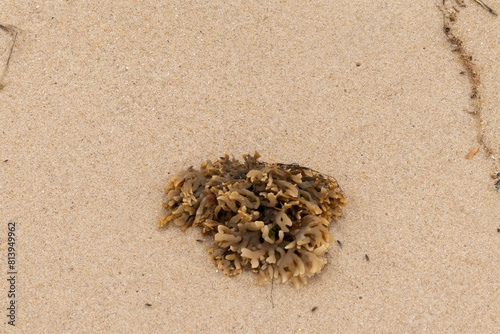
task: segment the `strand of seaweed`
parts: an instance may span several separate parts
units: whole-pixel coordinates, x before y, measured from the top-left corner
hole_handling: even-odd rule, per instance
[[[485,131],[483,127],[484,122],[482,114],[483,97],[481,92],[482,84],[480,74],[478,67],[473,61],[472,55],[467,49],[462,39],[457,35],[455,26],[460,8],[466,7],[463,0],[454,0],[455,4],[450,1],[443,1],[443,4],[438,6],[443,15],[443,30],[448,40],[452,47],[452,51],[457,54],[466,71],[471,87],[470,97],[473,102],[472,104],[473,108],[470,112],[475,118],[477,126],[477,138],[479,143],[485,151],[488,157],[494,158],[494,152],[485,140]],[[496,13],[490,10],[492,14],[496,15]]]
[[[310,170],[314,172],[318,173],[318,176],[324,179],[326,179],[330,178],[335,184],[339,189],[341,194],[344,195],[344,192],[342,188],[335,178],[333,176],[325,174],[313,169],[299,165],[298,163],[284,164],[286,163],[276,163],[276,165],[277,165],[284,169],[289,169],[293,168],[305,170]],[[265,163],[259,161],[258,163],[264,165]]]

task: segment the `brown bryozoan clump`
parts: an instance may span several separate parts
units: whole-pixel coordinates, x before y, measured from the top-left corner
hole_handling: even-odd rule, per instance
[[[325,254],[333,238],[328,229],[332,220],[336,220],[341,214],[341,208],[346,206],[346,201],[336,181],[332,178],[296,164],[275,164],[259,162],[259,155],[256,151],[253,156],[245,154],[243,164],[227,155],[216,162],[207,161],[202,164],[200,170],[190,168],[179,173],[171,179],[166,187],[167,197],[163,205],[168,214],[158,223],[161,228],[171,221],[185,230],[191,226],[201,226],[203,235],[214,235],[215,245],[208,250],[215,265],[227,275],[237,275],[246,267],[259,274],[259,280],[255,283],[264,284],[269,279],[291,281],[297,289],[300,281],[307,285],[307,278],[320,271],[327,261]]]

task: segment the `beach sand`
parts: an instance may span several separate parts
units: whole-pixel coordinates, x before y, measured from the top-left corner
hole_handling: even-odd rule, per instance
[[[24,2],[5,0],[0,15],[0,24],[14,26],[18,35],[0,93],[1,234],[2,276],[0,288],[3,317],[2,331],[32,333],[500,333],[500,195],[490,174],[500,171],[498,160],[500,153],[500,20],[472,1],[466,0],[453,25],[453,32],[461,38],[480,77],[481,102],[471,98],[471,78],[445,34],[439,1],[400,1],[260,2],[190,1],[114,2],[52,1]],[[328,254],[328,265],[298,291],[291,284],[253,285],[257,275],[248,271],[231,278],[217,271],[205,252],[212,243],[198,229],[156,228],[164,212],[161,203],[167,181],[180,170],[227,153],[238,158],[257,149],[265,161],[300,164],[336,177],[350,203],[330,229],[335,239]],[[8,324],[7,223],[16,222],[15,328]],[[13,35],[1,30],[2,61],[6,61]],[[488,4],[500,12],[500,2],[492,0]],[[478,152],[469,160],[465,155],[478,146]]]

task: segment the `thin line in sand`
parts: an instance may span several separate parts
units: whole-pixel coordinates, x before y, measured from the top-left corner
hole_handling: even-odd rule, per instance
[[[0,91],[4,88],[5,84],[3,84],[9,65],[17,38],[18,32],[13,26],[9,25],[1,25],[0,23],[0,29],[5,31],[13,36],[13,40],[9,53],[3,72],[0,78]]]

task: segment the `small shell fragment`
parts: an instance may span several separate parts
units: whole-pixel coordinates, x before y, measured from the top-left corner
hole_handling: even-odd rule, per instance
[[[466,155],[466,159],[472,159],[478,151],[479,149],[479,147],[477,147],[473,149]]]

